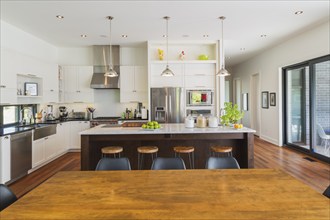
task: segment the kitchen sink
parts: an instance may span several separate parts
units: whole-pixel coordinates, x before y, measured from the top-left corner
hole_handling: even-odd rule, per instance
[[[51,135],[56,134],[56,124],[36,124],[34,128],[35,128],[33,138],[33,140],[37,140],[43,138],[44,138]]]

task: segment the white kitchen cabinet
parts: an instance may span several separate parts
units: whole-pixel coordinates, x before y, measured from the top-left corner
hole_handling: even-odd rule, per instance
[[[59,84],[58,71],[58,67],[57,65],[53,65],[46,69],[48,70],[43,76],[43,102],[46,103],[50,103],[55,102],[55,103],[59,101]]]
[[[57,124],[57,132],[56,136],[57,142],[57,154],[61,154],[67,150],[69,148],[70,144],[70,122],[64,122],[66,123],[61,123]]]
[[[129,66],[133,65],[134,66],[143,65],[147,65],[147,48],[143,47],[122,47],[121,45],[120,50],[120,65],[123,66]]]
[[[62,69],[64,78],[63,83],[64,81],[64,101],[67,102],[85,102],[89,103],[94,101],[94,90],[90,88],[90,85],[93,73],[93,67],[91,66],[63,66]]]
[[[36,167],[57,156],[57,144],[56,134],[41,138],[42,139],[34,140],[32,143],[32,168]]]
[[[174,76],[170,77],[162,77],[161,74],[166,67],[166,63],[153,63],[152,65],[151,63],[150,78],[151,76],[150,83],[150,87],[184,87],[184,85],[183,64],[169,64],[170,69],[174,72]]]
[[[40,139],[39,139],[32,142],[32,168],[34,168],[40,165],[45,162],[45,142],[44,138]]]
[[[80,132],[90,128],[90,122],[88,121],[73,121],[71,122],[70,123],[70,149],[81,149],[81,141]]]
[[[121,66],[120,69],[120,102],[122,103],[135,102],[146,102],[148,98],[148,85],[147,87],[148,77],[147,70],[145,66]]]
[[[1,63],[0,90],[0,104],[16,104],[17,102],[17,87],[16,76],[17,72],[16,69],[18,65],[17,64],[17,60],[14,53],[11,50],[7,49],[1,48]]]
[[[11,178],[11,172],[10,157],[11,159],[10,150],[10,135],[5,135],[7,136],[1,136],[0,139],[0,183],[4,184],[4,183],[8,182]]]
[[[58,146],[56,135],[58,134],[53,134],[55,135],[51,135],[44,138],[45,140],[45,157],[46,161],[51,159],[57,156],[57,152]]]
[[[214,63],[187,63],[184,68],[185,70],[185,88],[188,89],[214,89],[215,87],[216,78],[215,74],[216,70],[216,64]]]

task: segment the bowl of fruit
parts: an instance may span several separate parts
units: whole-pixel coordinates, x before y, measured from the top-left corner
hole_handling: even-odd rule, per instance
[[[233,125],[235,129],[242,129],[243,128],[243,124],[235,124]]]
[[[147,123],[142,125],[142,127],[141,125],[142,129],[147,130],[156,130],[161,128],[161,127],[157,121],[149,121],[151,122],[147,122]]]

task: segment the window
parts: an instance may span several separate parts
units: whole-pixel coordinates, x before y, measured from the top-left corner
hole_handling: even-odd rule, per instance
[[[0,125],[1,127],[14,125],[20,123],[24,121],[26,123],[34,123],[34,116],[36,112],[37,108],[37,105],[31,104],[29,105],[18,105],[4,106],[0,106]]]

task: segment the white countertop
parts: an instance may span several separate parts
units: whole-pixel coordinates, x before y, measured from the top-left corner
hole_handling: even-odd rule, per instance
[[[102,127],[105,125],[100,125],[81,132],[79,133],[82,135],[116,135],[137,134],[182,134],[215,133],[254,133],[255,130],[245,127],[241,129],[236,129],[229,127],[207,128],[185,128],[185,124],[161,124],[161,128],[154,130],[147,130],[140,127]]]

